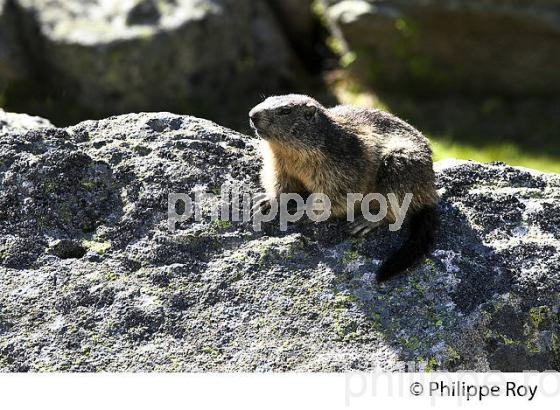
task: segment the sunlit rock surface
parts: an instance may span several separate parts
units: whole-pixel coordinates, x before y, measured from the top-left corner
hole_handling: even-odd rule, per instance
[[[24,114],[18,114],[6,112],[0,108],[0,134],[16,131],[24,131],[32,129],[54,127],[48,120],[35,116],[31,116]]]

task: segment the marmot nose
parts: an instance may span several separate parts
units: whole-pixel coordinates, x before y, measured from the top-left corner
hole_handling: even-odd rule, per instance
[[[259,116],[259,111],[255,109],[252,109],[249,113],[249,116],[252,121],[258,120]]]
[[[250,111],[249,115],[250,119],[250,123],[253,128],[259,128],[262,124],[262,112],[258,110],[254,109]]]

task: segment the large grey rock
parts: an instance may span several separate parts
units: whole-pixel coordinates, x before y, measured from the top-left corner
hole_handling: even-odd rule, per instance
[[[246,192],[258,192],[257,176],[260,164],[253,139],[200,119],[162,113],[119,116],[98,122],[89,121],[67,129],[47,129],[7,133],[0,138],[0,370],[5,371],[201,371],[339,370],[384,368],[389,370],[425,368],[484,370],[560,369],[559,319],[560,261],[560,177],[496,164],[464,162],[438,164],[442,222],[435,249],[425,263],[407,275],[378,286],[373,277],[381,259],[400,242],[404,233],[382,230],[364,240],[348,239],[344,222],[300,222],[281,233],[275,223],[267,224],[263,232],[255,233],[247,223],[210,222],[209,208],[204,205],[202,222],[181,222],[173,234],[167,228],[167,193],[215,192],[226,181]]]
[[[556,0],[467,0],[327,0],[327,15],[340,30],[343,39],[358,58],[353,67],[357,76],[380,87],[415,89],[421,92],[464,91],[490,94],[497,93],[508,95],[556,95],[560,90],[560,77],[556,74],[560,69],[560,1]]]
[[[19,35],[17,23],[17,15],[11,1],[7,0],[0,0],[0,107],[3,102],[3,93],[7,90],[9,86],[15,82],[20,82],[25,80],[28,69],[26,62],[23,46]]]
[[[154,111],[168,110],[192,114],[204,114],[213,118],[233,117],[232,112],[259,99],[259,95],[281,88],[289,80],[293,63],[291,51],[266,3],[247,0],[140,0],[111,2],[96,0],[86,2],[79,0],[18,0],[29,36],[39,33],[34,52],[44,60],[42,75],[46,78],[48,93],[70,115],[77,110],[81,117],[98,116],[135,111]]]

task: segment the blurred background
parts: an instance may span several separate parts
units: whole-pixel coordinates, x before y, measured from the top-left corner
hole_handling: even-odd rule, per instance
[[[167,111],[204,117],[244,132],[249,132],[246,117],[249,108],[270,94],[294,92],[311,94],[325,105],[344,103],[381,108],[404,118],[431,138],[437,160],[448,157],[501,162],[560,173],[560,0],[51,0],[0,0],[0,109],[45,117],[59,127],[121,113],[144,111]]]

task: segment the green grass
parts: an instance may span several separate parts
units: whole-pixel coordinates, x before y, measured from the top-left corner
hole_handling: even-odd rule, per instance
[[[550,156],[527,153],[517,146],[513,144],[489,144],[481,146],[477,146],[455,141],[449,138],[443,137],[430,137],[434,154],[434,160],[438,161],[443,159],[450,158],[473,160],[479,162],[486,162],[499,161],[504,162],[510,165],[519,166],[540,170],[546,172],[560,173],[560,159]]]

